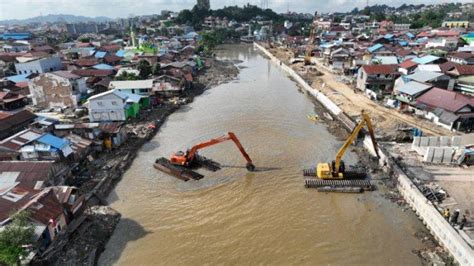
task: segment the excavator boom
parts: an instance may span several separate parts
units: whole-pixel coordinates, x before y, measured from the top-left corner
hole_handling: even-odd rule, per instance
[[[360,131],[363,127],[364,125],[368,125],[367,126],[377,157],[379,157],[377,145],[375,138],[372,124],[368,115],[363,110],[361,114],[363,119],[359,122],[343,145],[338,151],[336,155],[335,164],[334,168],[335,174],[338,174],[340,167],[342,159],[347,149],[351,144],[357,137]]]
[[[220,169],[220,165],[218,163],[199,155],[198,151],[207,147],[221,143],[228,140],[232,140],[238,148],[247,162],[246,167],[248,171],[254,171],[255,169],[251,159],[236,136],[233,132],[228,132],[228,134],[220,137],[203,142],[193,146],[185,152],[179,151],[172,155],[170,159],[162,157],[156,160],[154,166],[157,169],[177,177],[185,181],[192,179],[198,180],[204,177],[204,176],[192,170],[194,168],[204,167],[211,171],[216,171]]]
[[[370,182],[370,180],[361,180],[367,176],[364,170],[358,169],[354,169],[346,170],[342,158],[350,145],[357,137],[361,129],[366,125],[368,129],[377,157],[379,156],[376,140],[375,139],[373,127],[369,115],[362,110],[361,121],[358,123],[342,146],[337,152],[335,160],[331,163],[318,163],[316,169],[306,169],[302,172],[306,176],[315,176],[319,179],[307,179],[305,182],[305,186],[311,188],[316,188],[320,191],[349,192],[361,192],[365,190],[373,190],[374,186]]]
[[[228,134],[215,139],[212,139],[208,141],[201,143],[198,144],[194,146],[188,151],[186,156],[187,161],[192,161],[194,158],[198,150],[211,146],[221,143],[228,140],[232,140],[235,144],[243,156],[246,160],[248,164],[252,164],[252,161],[250,157],[246,152],[242,145],[236,136],[233,132],[228,132]]]

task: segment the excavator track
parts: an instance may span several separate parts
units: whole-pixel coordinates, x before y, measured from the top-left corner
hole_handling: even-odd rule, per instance
[[[312,179],[305,179],[305,188],[315,188],[322,192],[348,192],[359,193],[365,191],[371,191],[375,190],[375,186],[368,180],[334,180]]]
[[[196,154],[194,159],[194,163],[195,163],[197,167],[201,167],[205,168],[210,171],[215,172],[221,169],[221,165],[217,162],[205,157],[198,154]]]
[[[345,171],[344,172],[344,179],[365,179],[367,176],[365,169],[355,168],[351,168]],[[316,170],[313,168],[309,169],[304,169],[303,172],[303,176],[314,177],[316,176]]]
[[[203,178],[204,176],[183,166],[173,164],[167,159],[163,157],[161,157],[156,160],[153,167],[159,170],[172,175],[184,181],[187,181],[191,179],[199,180]]]

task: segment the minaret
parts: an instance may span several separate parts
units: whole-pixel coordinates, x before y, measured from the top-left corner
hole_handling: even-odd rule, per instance
[[[131,25],[130,30],[131,31],[130,35],[132,43],[133,48],[134,47],[138,47],[136,45],[136,39],[135,34],[133,29],[133,25]]]

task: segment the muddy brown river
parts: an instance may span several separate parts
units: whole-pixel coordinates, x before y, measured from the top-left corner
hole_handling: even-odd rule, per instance
[[[119,264],[124,265],[157,265],[240,264],[244,265],[267,264],[325,264],[344,265],[353,264],[416,265],[421,263],[412,250],[422,247],[422,243],[412,235],[423,227],[411,211],[404,211],[383,197],[380,191],[359,194],[319,193],[313,189],[305,189],[303,185],[302,169],[320,162],[332,160],[341,142],[329,133],[325,124],[309,122],[306,115],[314,112],[314,105],[283,72],[254,50],[252,46],[234,45],[222,47],[217,53],[220,58],[243,60],[238,80],[208,90],[193,102],[171,115],[153,140],[143,146],[136,159],[108,199],[112,207],[122,213],[122,218],[99,261],[101,265]],[[201,171],[207,176],[200,181],[185,182],[153,169],[154,158],[169,155],[175,151],[223,134],[232,130],[239,138],[260,171],[249,173],[245,168],[245,162],[232,142],[210,147],[200,153],[221,163],[224,169],[214,173]],[[347,163],[353,163],[358,159],[349,151],[344,158]]]

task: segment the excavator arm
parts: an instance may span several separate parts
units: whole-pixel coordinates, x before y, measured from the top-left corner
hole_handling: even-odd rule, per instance
[[[373,127],[369,117],[368,114],[363,111],[362,110],[361,116],[362,114],[362,119],[359,123],[354,129],[349,137],[345,142],[336,155],[335,165],[334,170],[336,174],[339,172],[340,167],[342,159],[347,149],[356,138],[357,138],[358,134],[365,124],[367,125],[368,129],[377,157],[379,157],[377,145],[375,138]]]
[[[228,134],[223,136],[200,143],[194,146],[190,149],[184,154],[184,158],[177,154],[172,157],[172,161],[176,162],[180,162],[181,164],[185,164],[191,162],[195,159],[196,153],[201,149],[221,143],[228,140],[232,140],[235,144],[247,162],[247,170],[253,171],[255,168],[250,157],[246,152],[236,135],[232,132],[228,132]]]

